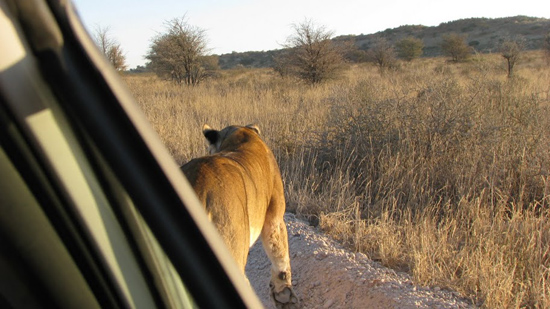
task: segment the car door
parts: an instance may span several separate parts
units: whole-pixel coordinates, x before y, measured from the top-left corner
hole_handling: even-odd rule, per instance
[[[120,80],[90,39],[69,1],[57,0],[0,0],[0,274],[0,308],[260,308],[261,304],[236,266],[220,238],[206,217],[191,188]]]

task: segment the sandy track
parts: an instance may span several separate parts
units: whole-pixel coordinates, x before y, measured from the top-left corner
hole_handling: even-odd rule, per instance
[[[350,252],[334,241],[291,214],[286,214],[285,219],[288,231],[291,262],[295,291],[299,297],[303,308],[467,308],[473,307],[455,293],[437,288],[427,288],[414,285],[409,276],[403,273],[398,273],[368,259],[364,254]],[[246,268],[246,272],[250,282],[266,308],[274,308],[269,295],[270,262],[264,252],[260,240],[251,249]]]

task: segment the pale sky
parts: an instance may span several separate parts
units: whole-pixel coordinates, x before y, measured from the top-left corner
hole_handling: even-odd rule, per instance
[[[155,35],[164,31],[164,22],[185,15],[189,24],[205,30],[209,48],[212,54],[280,49],[286,38],[292,34],[292,25],[308,19],[333,31],[335,36],[353,34],[369,34],[404,25],[415,25],[436,26],[443,22],[472,17],[481,17],[494,18],[521,15],[550,18],[550,0],[453,0],[381,0],[377,1],[343,0],[282,0],[272,1],[234,0],[228,1],[210,0],[72,0],[90,33],[98,26],[110,28],[109,34],[120,43],[130,68],[145,64],[144,55],[148,52],[151,40]]]

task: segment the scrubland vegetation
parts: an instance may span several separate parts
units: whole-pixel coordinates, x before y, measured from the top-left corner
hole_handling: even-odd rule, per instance
[[[339,79],[311,86],[290,78],[284,79],[269,69],[259,69],[222,71],[219,76],[191,88],[162,80],[152,75],[129,75],[124,77],[139,104],[178,164],[206,153],[206,143],[201,133],[203,123],[219,128],[232,124],[258,123],[265,139],[277,156],[285,185],[288,210],[317,224],[329,234],[387,266],[410,272],[418,283],[456,290],[472,300],[474,304],[489,308],[550,307],[550,69],[540,51],[525,53],[523,62],[517,65],[514,78],[508,78],[502,57],[498,55],[475,56],[465,63],[448,63],[442,58],[420,59],[383,72],[371,64],[352,65]]]

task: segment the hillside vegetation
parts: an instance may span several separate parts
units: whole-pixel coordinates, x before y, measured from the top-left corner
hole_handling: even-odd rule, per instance
[[[206,143],[200,129],[205,122],[218,129],[233,124],[258,123],[267,142],[273,149],[281,166],[289,210],[317,225],[337,239],[387,266],[410,272],[418,284],[439,286],[456,290],[485,308],[550,307],[550,70],[540,51],[525,53],[514,78],[507,78],[503,60],[497,55],[478,55],[466,63],[451,64],[442,58],[422,58],[383,74],[371,64],[353,65],[341,79],[311,87],[292,79],[282,79],[270,69],[243,69],[222,71],[220,76],[193,87],[185,87],[147,75],[126,76],[126,81],[150,121],[178,163],[206,154]]]
[[[403,38],[411,36],[422,40],[425,46],[424,51],[424,56],[430,57],[442,55],[440,44],[443,36],[453,33],[465,35],[468,43],[475,51],[483,53],[498,52],[497,48],[503,40],[520,36],[524,37],[526,41],[526,48],[529,50],[542,49],[544,36],[550,31],[550,19],[521,16],[512,17],[491,19],[487,18],[471,18],[443,23],[437,26],[430,27],[421,25],[406,25],[372,34],[348,35],[336,37],[332,40],[339,42],[352,41],[359,50],[367,50],[373,46],[377,39],[383,38],[393,45]],[[273,56],[280,53],[280,49],[271,51],[260,51],[224,54],[219,56],[220,66],[223,70],[239,66],[260,68],[261,67],[273,67]]]

